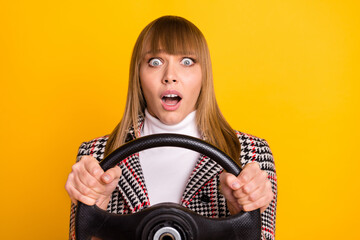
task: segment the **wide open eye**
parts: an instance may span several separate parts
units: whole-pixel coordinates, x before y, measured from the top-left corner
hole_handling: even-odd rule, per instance
[[[163,64],[161,60],[157,58],[153,58],[149,60],[149,65],[154,67],[161,66]]]
[[[181,64],[182,64],[186,66],[190,66],[194,64],[195,62],[193,59],[189,58],[185,57],[187,58],[183,58],[181,62]]]

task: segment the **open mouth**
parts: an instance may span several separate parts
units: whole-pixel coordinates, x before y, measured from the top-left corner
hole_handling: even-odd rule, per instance
[[[174,106],[180,102],[182,98],[176,94],[167,94],[162,97],[162,101],[167,105],[170,106]]]

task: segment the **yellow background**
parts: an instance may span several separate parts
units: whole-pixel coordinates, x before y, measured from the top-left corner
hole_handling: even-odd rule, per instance
[[[360,6],[358,1],[305,0],[205,1],[184,0],[180,1],[149,0],[145,1],[44,0],[14,1],[0,0],[0,90],[1,172],[0,225],[1,239],[67,239],[70,201],[63,187],[81,142],[110,133],[122,116],[125,101],[130,55],[137,36],[145,25],[157,17],[169,14],[182,16],[193,22],[202,30],[208,41],[213,62],[217,99],[224,114],[234,128],[267,139],[272,149],[276,162],[279,187],[276,238],[280,240],[299,239],[360,239],[358,231],[360,209],[359,152],[359,48]]]

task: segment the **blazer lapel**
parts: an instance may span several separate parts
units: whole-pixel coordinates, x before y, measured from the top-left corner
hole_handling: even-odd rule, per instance
[[[181,204],[186,207],[197,194],[201,191],[203,187],[209,183],[212,179],[222,171],[222,167],[219,165],[213,160],[208,157],[201,154],[191,175],[188,182],[182,197]]]
[[[127,158],[120,162],[119,167],[121,168],[122,172],[119,183],[117,187],[124,199],[131,212],[138,212],[138,211],[148,207],[150,203],[147,190],[145,184],[144,178],[139,159],[139,154],[135,153]],[[126,142],[135,138],[134,130],[130,129]],[[141,123],[142,119],[139,120]]]
[[[117,187],[124,199],[131,212],[137,212],[142,209],[148,207],[150,204],[146,187],[139,160],[139,156],[137,152],[136,154],[132,155],[122,161],[119,165],[122,171],[122,175],[121,175],[119,183]]]
[[[131,212],[137,212],[142,209],[147,208],[150,204],[142,170],[139,159],[139,154],[137,153],[123,160],[119,165],[122,171],[119,183],[117,187],[123,197]],[[201,154],[197,162],[193,171],[190,176],[181,199],[181,204],[186,207],[197,194],[217,175],[222,171],[222,167],[213,160],[208,157]],[[127,141],[131,140],[135,138],[134,130],[133,128],[129,130]],[[140,131],[143,122],[143,118],[139,118],[139,127],[138,131]]]

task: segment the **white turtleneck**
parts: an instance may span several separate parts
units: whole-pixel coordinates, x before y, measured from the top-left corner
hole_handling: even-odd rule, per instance
[[[181,198],[188,180],[200,155],[199,153],[187,149],[176,147],[160,147],[141,151],[139,154],[140,163],[142,168],[148,193],[150,204],[153,205],[162,202],[169,202],[180,203]],[[150,115],[146,108],[145,113],[145,118],[141,132],[141,136],[162,133],[174,133],[187,135],[199,138],[200,134],[197,128],[195,119],[196,111],[192,112],[179,123],[174,125],[167,125],[163,123],[158,119]]]

